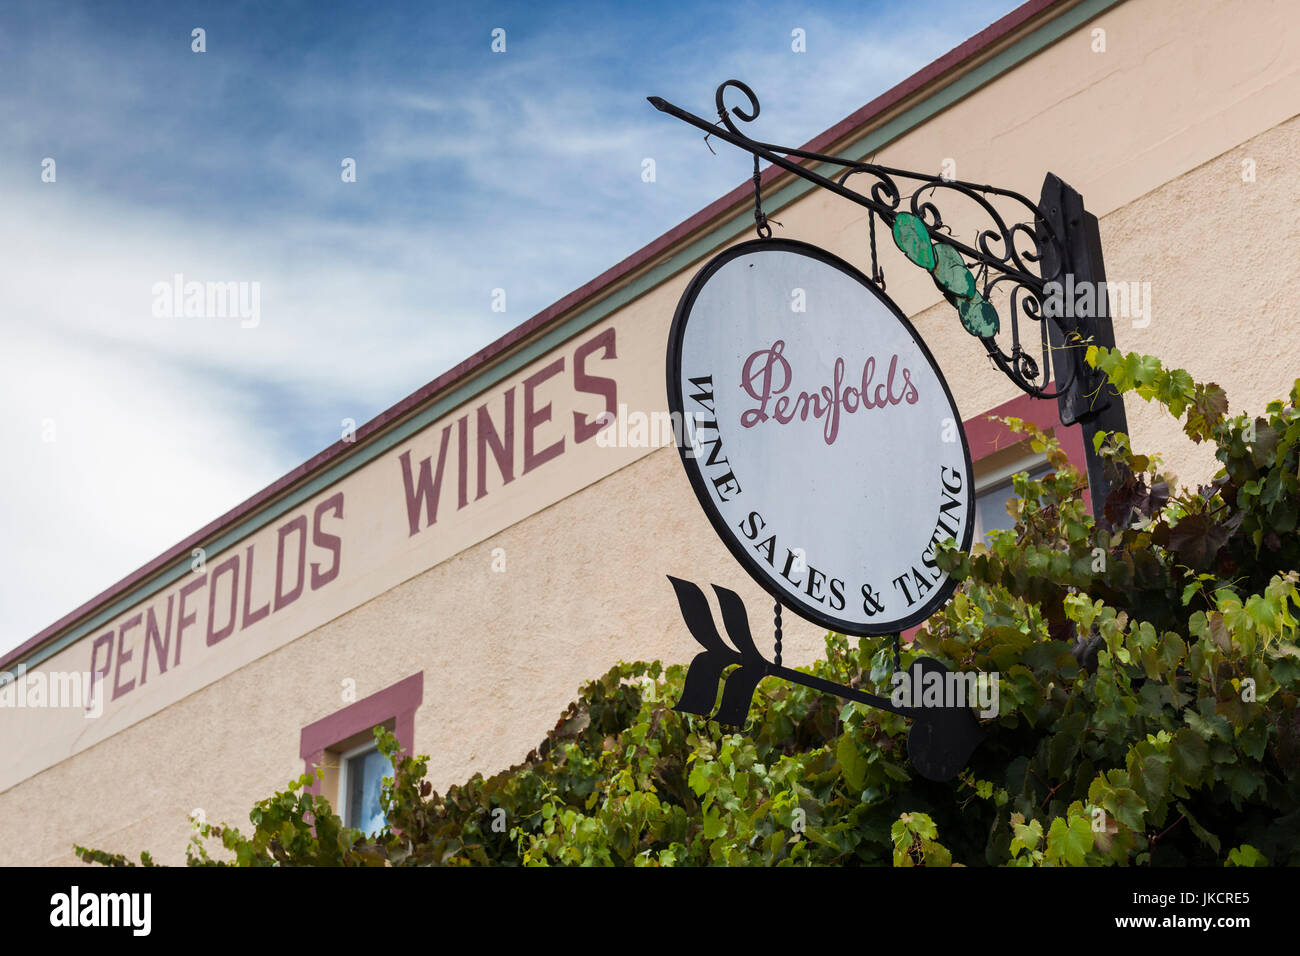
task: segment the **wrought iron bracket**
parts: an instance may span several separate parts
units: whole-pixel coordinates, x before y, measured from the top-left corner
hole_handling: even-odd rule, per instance
[[[1104,290],[1105,275],[1097,219],[1086,211],[1078,192],[1048,172],[1039,203],[1013,190],[758,141],[744,134],[736,124],[757,120],[761,107],[752,89],[739,80],[727,80],[714,92],[718,120],[709,121],[653,95],[647,99],[655,108],[752,154],[817,186],[868,209],[873,263],[872,277],[883,289],[883,275],[875,266],[874,215],[891,229],[895,242],[911,261],[928,269],[943,297],[957,310],[967,331],[978,337],[993,365],[1030,397],[1057,400],[1062,424],[1083,426],[1094,516],[1104,525],[1104,503],[1109,483],[1091,441],[1096,431],[1127,431],[1123,401],[1105,379],[1082,360],[1087,344],[1114,347],[1114,335]],[[954,235],[935,201],[941,193],[972,203],[988,222],[967,243]],[[1066,299],[1072,288],[1092,287],[1093,314],[1074,316]],[[1005,332],[991,299],[1004,295],[1009,319]],[[728,109],[725,101],[728,90],[737,90],[748,102]],[[860,175],[871,179],[868,189],[850,188],[849,182]],[[755,171],[756,219],[761,223],[761,191]],[[1037,335],[1022,336],[1022,320],[1038,324]],[[1004,216],[995,203],[1018,210],[1016,216]],[[827,166],[840,170],[831,176],[819,171]]]
[[[1064,239],[1037,203],[1013,190],[758,141],[742,133],[734,120],[749,123],[760,115],[759,99],[745,83],[731,79],[716,88],[717,121],[711,122],[652,95],[648,100],[657,109],[818,186],[870,210],[892,229],[901,248],[899,219],[910,230],[919,219],[929,240],[954,252],[941,254],[944,263],[917,262],[929,268],[946,299],[958,310],[982,306],[986,317],[991,295],[1005,292],[1010,306],[1010,350],[999,346],[996,312],[991,316],[992,334],[978,335],[992,362],[1025,392],[1039,398],[1057,398],[1061,390],[1051,391],[1053,337],[1066,338],[1073,329],[1051,328],[1043,306],[1049,283],[1061,280],[1068,266]],[[966,243],[952,233],[935,201],[941,190],[965,198],[981,211],[990,223]],[[1021,317],[1039,323],[1037,348],[1022,342]],[[744,94],[749,104],[728,109],[724,99],[729,88]],[[993,200],[1021,209],[1024,221],[1008,221]],[[872,179],[868,190],[850,188],[850,180],[864,175]],[[971,270],[976,288],[960,289],[963,270]],[[837,175],[824,175],[816,165],[838,167]],[[963,312],[963,324],[975,335],[979,320],[968,323]]]

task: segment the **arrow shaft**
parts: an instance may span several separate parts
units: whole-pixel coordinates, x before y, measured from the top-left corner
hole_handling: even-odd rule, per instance
[[[872,694],[782,666],[778,666],[768,663],[768,674],[817,690],[910,718],[916,718],[918,714],[915,708],[897,706],[888,698]]]
[[[812,182],[858,204],[873,210],[884,219],[887,225],[892,225],[896,210],[859,194],[820,174],[773,151],[772,144],[763,144],[732,132],[724,127],[713,124],[658,97],[648,97],[649,101],[656,109],[690,124],[716,137],[761,157],[772,164]],[[779,147],[783,153],[854,168],[863,165],[855,162],[803,151]]]

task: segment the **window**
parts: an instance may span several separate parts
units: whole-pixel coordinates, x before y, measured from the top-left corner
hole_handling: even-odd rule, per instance
[[[300,753],[308,773],[313,774],[319,768],[324,776],[314,779],[309,791],[327,798],[345,825],[373,834],[385,825],[380,799],[382,779],[393,776],[393,765],[378,751],[373,734],[375,726],[382,726],[394,732],[403,753],[413,753],[414,718],[423,698],[423,676],[420,672],[322,718],[303,728],[300,743]]]
[[[1027,471],[1031,479],[1038,479],[1050,473],[1052,468],[1041,455],[1032,455],[1003,466],[976,479],[975,497],[975,516],[972,543],[987,543],[990,531],[1014,528],[1014,521],[1007,511],[1006,505],[1014,494],[1014,474]]]
[[[393,775],[392,763],[371,743],[340,753],[339,770],[339,795],[337,811],[346,826],[361,830],[368,835],[373,835],[384,827],[385,820],[380,800],[382,779]]]
[[[1081,428],[1062,427],[1059,422],[1056,402],[1023,395],[963,422],[975,474],[975,511],[971,544],[986,543],[989,531],[1014,527],[1004,506],[1013,493],[1013,475],[1025,470],[1036,479],[1052,470],[1043,457],[1033,452],[1024,436],[1013,431],[997,418],[1017,418],[1027,421],[1056,436],[1069,461],[1086,476],[1086,460]],[[909,642],[919,629],[919,625],[903,632],[902,639]],[[1086,487],[1083,494],[1085,507],[1091,508],[1090,495]]]

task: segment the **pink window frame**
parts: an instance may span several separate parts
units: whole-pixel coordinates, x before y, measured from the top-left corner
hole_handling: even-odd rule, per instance
[[[323,764],[325,752],[351,737],[390,721],[394,722],[394,732],[403,753],[413,754],[414,716],[423,699],[423,675],[421,671],[302,728],[300,742],[300,757],[304,760],[306,772],[310,774]],[[319,796],[321,780],[316,778],[308,791]]]

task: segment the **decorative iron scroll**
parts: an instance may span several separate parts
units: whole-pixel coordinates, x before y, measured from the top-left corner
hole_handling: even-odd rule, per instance
[[[730,79],[715,90],[718,121],[714,124],[656,97],[648,98],[653,107],[868,209],[891,229],[896,244],[912,262],[928,270],[944,298],[956,309],[966,330],[980,339],[993,363],[1026,393],[1038,398],[1056,398],[1070,383],[1057,383],[1057,390],[1048,392],[1051,381],[1050,341],[1044,302],[1048,284],[1061,279],[1066,258],[1062,243],[1035,202],[1011,190],[756,141],[742,133],[734,120],[749,124],[759,116],[760,108],[756,95],[745,83]],[[990,222],[967,243],[954,236],[935,201],[942,189],[972,203]],[[1007,294],[1010,342],[1009,352],[998,341],[1001,323],[991,300],[995,292]],[[1008,222],[993,203],[997,198],[1023,208],[1029,220]],[[1026,347],[1021,334],[1021,317],[1039,324],[1039,348]],[[748,106],[727,107],[724,101],[728,89],[736,89],[748,99]],[[831,178],[796,160],[835,166],[843,170]],[[852,189],[847,183],[862,175],[871,179],[868,189]],[[1049,274],[1043,274],[1044,261],[1055,264]],[[879,281],[879,271],[873,265],[873,278]]]

